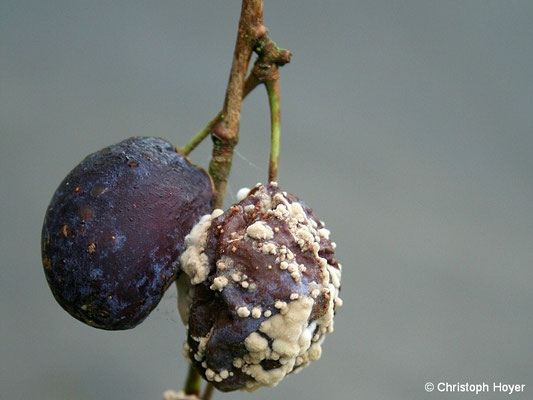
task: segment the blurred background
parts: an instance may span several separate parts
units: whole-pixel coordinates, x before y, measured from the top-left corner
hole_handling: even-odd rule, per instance
[[[509,397],[533,399],[533,3],[529,1],[351,1],[272,0],[265,3],[264,20],[277,44],[294,51],[293,61],[281,71],[283,127],[280,184],[309,203],[331,231],[343,267],[343,306],[336,317],[335,332],[326,339],[322,359],[273,388],[254,393],[216,394],[215,399],[356,399],[505,398],[496,392],[482,395],[425,393],[425,382],[502,382],[526,385],[524,393]],[[47,205],[60,180],[88,154],[133,135],[156,135],[183,146],[221,108],[230,67],[240,6],[240,1],[102,1],[0,0],[0,313],[0,382],[2,399],[160,399],[164,390],[181,388],[187,370],[180,351],[186,333],[178,318],[175,289],[170,289],[156,311],[138,328],[124,332],[107,332],[87,327],[71,317],[55,303],[43,276],[40,255],[40,229]],[[269,141],[268,102],[261,87],[244,102],[240,141],[230,181],[229,204],[238,189],[266,179]],[[190,158],[206,167],[211,144],[208,139]]]

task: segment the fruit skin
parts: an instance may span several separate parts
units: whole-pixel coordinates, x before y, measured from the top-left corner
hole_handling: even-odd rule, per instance
[[[253,391],[263,386],[275,386],[288,374],[299,370],[320,357],[322,341],[327,333],[333,331],[333,316],[342,303],[339,296],[341,267],[334,254],[335,245],[329,238],[329,232],[309,207],[295,196],[281,190],[275,183],[257,186],[241,201],[233,205],[225,212],[217,210],[201,219],[186,239],[187,248],[180,258],[183,272],[178,281],[180,315],[187,325],[188,335],[183,354],[201,374],[220,391],[242,390]]]
[[[200,216],[211,210],[213,205],[212,182],[205,171],[192,165],[178,153],[168,141],[154,137],[132,137],[88,156],[67,175],[55,192],[46,213],[42,231],[42,257],[45,275],[54,297],[63,308],[80,321],[97,328],[112,330],[130,329],[141,323],[157,305],[168,286],[176,279],[178,272],[177,261],[183,249],[184,238]]]

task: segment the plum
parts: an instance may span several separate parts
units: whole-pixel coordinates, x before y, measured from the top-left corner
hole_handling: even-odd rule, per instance
[[[181,257],[181,267],[184,272],[178,280],[180,314],[188,327],[188,336],[184,346],[184,355],[205,378],[221,391],[244,390],[252,391],[264,386],[275,386],[288,374],[298,371],[321,356],[321,345],[326,333],[333,331],[333,316],[342,303],[339,296],[341,267],[334,255],[335,244],[329,239],[330,233],[307,205],[293,195],[283,191],[275,183],[257,186],[241,201],[230,207],[228,211],[216,210],[202,218],[185,239],[186,248]]]
[[[169,142],[156,137],[132,137],[88,156],[67,175],[55,192],[46,213],[42,231],[42,257],[45,275],[54,297],[62,307],[77,319],[93,327],[109,330],[130,329],[141,323],[157,305],[168,287],[176,278],[179,271],[178,261],[184,246],[184,238],[200,217],[211,210],[213,205],[213,192],[211,179],[203,169],[194,166],[181,156]]]

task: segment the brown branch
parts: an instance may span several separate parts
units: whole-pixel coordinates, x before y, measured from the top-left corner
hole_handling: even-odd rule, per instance
[[[212,118],[210,122],[199,132],[185,145],[182,147],[177,149],[178,152],[184,156],[186,156],[196,148],[212,131],[215,125],[221,121],[223,116],[223,110],[221,110],[216,116]],[[247,96],[252,91],[261,83],[254,74],[250,74],[246,80],[244,85],[243,94],[243,101]]]
[[[188,395],[194,395],[199,396],[201,388],[201,376],[190,363],[187,376],[185,384],[184,393]]]
[[[214,390],[214,386],[212,383],[208,382],[208,383],[201,398],[201,400],[211,400],[213,395]]]
[[[266,30],[262,24],[263,14],[263,0],[243,0],[234,55],[222,113],[222,119],[215,124],[212,131],[213,147],[212,156],[209,166],[209,172],[213,180],[215,189],[215,207],[222,208],[233,157],[234,149],[238,141],[239,126],[245,79],[250,59],[259,39],[266,34]]]

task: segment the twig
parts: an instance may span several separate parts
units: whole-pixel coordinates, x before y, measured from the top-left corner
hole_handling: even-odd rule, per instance
[[[269,100],[271,121],[271,145],[268,176],[269,182],[277,181],[278,177],[279,156],[280,152],[281,126],[280,91],[279,78],[279,67],[291,61],[291,53],[287,50],[278,47],[275,42],[271,40],[269,36],[265,35],[259,42],[255,49],[258,57],[252,69],[252,75],[256,76],[258,80],[265,84]]]
[[[191,364],[189,364],[189,368],[185,384],[184,390],[185,394],[190,395],[194,395],[199,396],[201,388],[202,381],[201,376]]]
[[[232,65],[222,113],[225,117],[214,125],[211,135],[213,140],[213,147],[212,156],[209,166],[209,172],[214,182],[215,194],[215,207],[222,208],[228,178],[232,163],[234,148],[238,141],[241,108],[246,74],[253,50],[259,38],[265,35],[266,30],[262,24],[263,10],[263,0],[243,0],[236,43]]]
[[[269,100],[271,120],[271,144],[269,165],[268,174],[268,183],[273,182],[278,180],[278,171],[280,150],[281,130],[280,90],[279,79],[276,79],[265,82],[265,86],[268,94]]]
[[[212,383],[208,383],[206,386],[206,387],[202,396],[201,395],[201,400],[211,400],[213,395],[214,389],[214,387]]]

